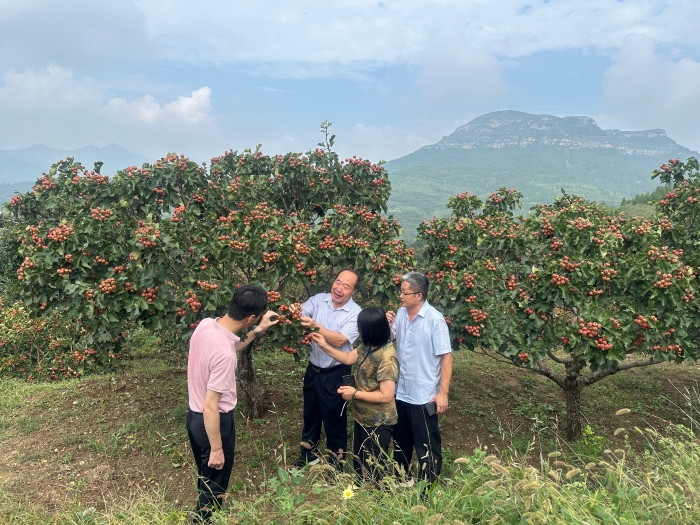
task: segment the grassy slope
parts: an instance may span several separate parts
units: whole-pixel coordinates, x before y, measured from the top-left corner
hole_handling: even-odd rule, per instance
[[[420,150],[406,157],[389,162],[386,166],[392,183],[392,193],[389,203],[390,212],[399,220],[404,228],[404,236],[411,241],[415,235],[415,229],[421,220],[448,213],[445,205],[449,197],[465,190],[484,198],[497,187],[515,188],[524,194],[523,207],[525,211],[536,203],[551,202],[559,195],[562,188],[591,200],[618,205],[623,198],[650,191],[659,184],[648,176],[659,164],[656,159],[635,157],[612,150],[575,150],[555,147],[519,148],[511,147],[499,149],[455,150]]]
[[[123,375],[88,378],[82,381],[33,385],[4,379],[0,384],[0,519],[18,523],[45,523],[51,515],[58,522],[72,522],[77,513],[95,507],[108,523],[121,512],[135,518],[145,512],[145,521],[181,516],[180,511],[189,507],[194,497],[194,475],[183,421],[187,405],[185,373],[166,369],[156,359],[137,360],[133,371]],[[446,477],[458,475],[453,460],[481,447],[502,457],[528,453],[525,460],[539,466],[542,454],[561,448],[569,460],[583,464],[592,456],[599,456],[603,448],[630,447],[641,452],[646,440],[635,434],[613,436],[617,426],[664,428],[666,421],[683,422],[681,388],[696,386],[700,373],[695,366],[665,365],[618,374],[584,391],[585,415],[595,434],[572,446],[561,442],[556,429],[563,410],[562,396],[553,384],[544,379],[465,351],[457,354],[450,412],[441,419]],[[238,407],[236,416],[238,448],[231,489],[236,514],[254,513],[246,503],[270,494],[262,482],[276,475],[278,468],[296,456],[301,425],[301,381],[304,370],[284,354],[256,356],[261,378],[269,390],[270,409],[264,419],[248,420],[244,406]],[[307,508],[314,497],[307,483],[300,486]],[[615,418],[614,411],[626,406],[633,413]],[[279,513],[282,502],[275,500],[268,512]],[[408,495],[401,505],[418,504]],[[332,484],[322,490],[339,492]],[[337,481],[345,487],[349,478]],[[267,521],[258,512],[256,520]]]

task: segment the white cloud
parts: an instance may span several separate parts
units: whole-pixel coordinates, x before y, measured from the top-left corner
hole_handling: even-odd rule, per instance
[[[342,0],[331,3],[319,0],[260,0],[256,2],[204,0],[194,3],[184,0],[137,0],[136,4],[145,15],[149,32],[154,40],[162,44],[162,53],[171,60],[202,64],[239,63],[273,76],[324,76],[355,73],[370,65],[418,63],[433,41],[442,38],[454,40],[458,50],[477,50],[498,57],[517,57],[544,51],[579,49],[609,50],[617,48],[625,35],[633,31],[653,37],[658,41],[693,46],[700,43],[693,21],[700,18],[700,3],[680,0],[621,2],[605,0],[530,2],[522,0],[501,0],[494,2],[479,0]]]
[[[685,146],[700,151],[700,131],[697,126],[700,121],[700,63],[686,57],[678,60],[668,59],[656,53],[654,39],[640,35],[627,35],[619,52],[614,58],[614,64],[605,72],[604,91],[605,115],[597,117],[602,125],[626,128],[664,128],[673,139]]]
[[[105,94],[103,89],[91,78],[76,79],[72,72],[56,65],[51,65],[42,70],[27,69],[22,72],[8,71],[2,76],[3,85],[0,85],[0,112],[7,114],[20,114],[24,116],[49,113],[55,114],[68,113],[77,108],[93,108],[97,107]]]
[[[206,86],[192,92],[191,97],[180,96],[174,101],[161,105],[152,96],[147,95],[128,103],[124,98],[112,98],[101,111],[112,118],[123,121],[133,120],[148,124],[161,124],[165,122],[179,122],[189,125],[197,125],[211,123],[212,119],[210,114],[211,108],[210,100],[211,89]]]
[[[107,1],[79,0],[58,1],[54,0],[3,0],[0,4],[0,71],[10,68],[44,67],[51,63],[57,63],[72,67],[88,67],[98,70],[109,68],[115,61],[127,60],[132,64],[140,59],[156,56],[159,44],[146,33],[146,16],[134,4],[133,0],[111,0]]]
[[[55,147],[71,148],[117,142],[135,151],[156,155],[192,144],[198,148],[207,141],[215,140],[217,135],[216,120],[211,111],[211,88],[203,87],[192,92],[190,96],[179,96],[174,100],[159,102],[150,94],[130,101],[120,97],[110,97],[108,91],[89,77],[77,78],[72,71],[57,65],[51,65],[43,69],[26,69],[21,72],[7,71],[0,82],[0,121],[4,122],[0,130],[0,142],[3,148],[17,148],[40,142]]]

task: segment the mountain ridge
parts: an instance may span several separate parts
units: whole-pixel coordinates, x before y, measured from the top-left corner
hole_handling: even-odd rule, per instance
[[[631,131],[600,128],[593,118],[585,116],[558,117],[505,110],[482,115],[461,126],[434,144],[425,146],[410,154],[385,163],[393,186],[388,209],[404,225],[404,238],[412,239],[421,220],[448,213],[445,204],[450,196],[466,191],[485,197],[498,187],[506,186],[524,192],[523,205],[524,211],[538,203],[551,202],[564,189],[588,199],[618,205],[622,199],[653,190],[659,183],[649,178],[651,171],[670,158],[696,156],[700,154],[676,143],[663,129]]]

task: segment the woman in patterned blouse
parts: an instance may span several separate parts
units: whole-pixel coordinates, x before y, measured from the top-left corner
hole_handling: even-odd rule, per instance
[[[370,477],[376,484],[380,481],[386,471],[389,448],[392,440],[394,426],[397,422],[397,414],[395,400],[395,391],[399,373],[399,365],[395,349],[390,337],[390,328],[384,311],[377,307],[363,309],[357,319],[359,335],[362,341],[362,346],[349,352],[341,351],[329,345],[323,336],[317,333],[311,334],[312,338],[323,351],[341,363],[352,365],[355,386],[341,386],[337,392],[347,401],[352,401],[352,411],[355,422],[353,451],[354,455],[353,465],[356,473],[359,478]]]

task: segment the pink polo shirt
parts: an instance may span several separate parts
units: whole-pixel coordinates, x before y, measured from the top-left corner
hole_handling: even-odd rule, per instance
[[[188,359],[188,382],[189,408],[196,412],[202,412],[207,389],[222,394],[218,408],[221,413],[229,412],[234,409],[237,403],[235,372],[237,363],[235,345],[241,339],[217,323],[216,319],[204,318],[198,325],[191,338]]]

